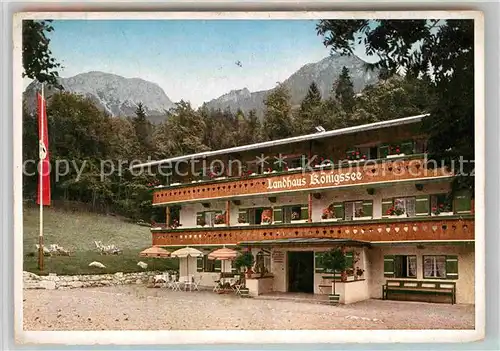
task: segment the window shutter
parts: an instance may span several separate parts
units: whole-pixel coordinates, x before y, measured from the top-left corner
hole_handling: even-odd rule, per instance
[[[240,219],[243,219],[243,223],[248,223],[248,217],[247,210],[241,209],[239,209],[238,212],[238,223],[242,223],[240,221]]]
[[[215,260],[214,263],[214,271],[217,272],[221,272],[221,262],[223,261],[219,260]]]
[[[278,207],[273,209],[273,223],[282,223],[282,208]]]
[[[379,158],[386,158],[389,153],[389,145],[385,144],[381,145],[380,145],[378,149]]]
[[[458,256],[446,256],[446,264],[445,268],[446,272],[446,278],[449,279],[458,279]]]
[[[308,205],[301,205],[300,219],[303,220],[309,219]]]
[[[234,262],[232,262],[231,265],[231,273],[236,274],[237,272],[237,270],[234,264]]]
[[[373,215],[373,201],[369,200],[371,201],[363,201],[362,210],[363,208],[363,216],[367,216],[372,217]]]
[[[339,219],[343,219],[344,217],[344,204],[340,202],[341,203],[333,203],[334,213],[335,213],[335,217]]]
[[[388,216],[387,212],[393,205],[393,200],[391,199],[383,199],[382,202],[382,216]]]
[[[204,257],[197,257],[197,272],[203,272],[203,267],[204,269],[203,265]]]
[[[347,269],[352,268],[354,268],[354,257],[352,250],[351,252],[347,252],[345,253],[346,259],[346,267]]]
[[[401,144],[401,152],[405,154],[406,155],[410,155],[414,153],[414,142],[412,141],[408,141]]]
[[[416,200],[415,213],[416,216],[428,216],[429,214],[430,205],[429,196],[427,195],[424,195],[420,196],[416,196]]]
[[[395,276],[394,267],[395,269],[394,255],[388,255],[384,256],[384,277],[393,277]]]
[[[315,272],[318,273],[322,273],[324,272],[324,268],[322,265],[322,257],[323,253],[319,252],[315,252],[314,256],[315,258]]]
[[[461,191],[455,195],[454,204],[455,209],[455,213],[458,214],[470,213],[471,211],[471,200],[470,193],[467,191]]]

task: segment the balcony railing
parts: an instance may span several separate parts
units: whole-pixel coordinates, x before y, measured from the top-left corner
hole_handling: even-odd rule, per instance
[[[444,218],[437,217],[369,220],[350,222],[327,222],[295,224],[266,225],[214,228],[157,229],[152,231],[153,245],[177,246],[188,245],[224,245],[235,244],[245,241],[259,241],[275,239],[298,238],[319,238],[348,239],[371,242],[390,241],[435,241],[474,240],[474,216],[468,216],[455,216]]]
[[[420,158],[388,160],[369,160],[347,164],[343,167],[338,168],[308,171],[273,173],[256,177],[241,178],[237,179],[234,178],[203,183],[194,183],[175,186],[153,191],[153,205],[172,204],[180,202],[198,201],[256,195],[270,195],[293,191],[311,191],[357,185],[366,185],[392,182],[428,180],[438,178],[450,177],[453,175],[444,168],[428,169],[423,156],[419,154]]]

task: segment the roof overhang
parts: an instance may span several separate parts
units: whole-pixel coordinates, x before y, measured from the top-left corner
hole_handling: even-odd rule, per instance
[[[282,139],[263,142],[224,149],[204,152],[164,159],[131,166],[132,169],[140,168],[168,163],[172,164],[173,163],[193,159],[197,159],[234,153],[258,149],[299,142],[315,140],[329,137],[368,131],[373,130],[410,124],[419,122],[429,114],[423,114],[421,115],[413,116],[397,119],[361,125],[334,130],[304,135]]]

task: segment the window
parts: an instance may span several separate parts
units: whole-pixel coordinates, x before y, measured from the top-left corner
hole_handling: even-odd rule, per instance
[[[258,274],[259,273],[260,273],[264,275],[270,273],[271,271],[271,257],[269,252],[264,250],[262,250],[257,253],[255,262],[255,266]]]
[[[395,198],[394,201],[394,208],[397,209],[402,209],[405,214],[409,217],[414,217],[415,215],[415,197],[404,197],[402,198]]]
[[[219,260],[210,260],[208,259],[208,255],[204,255],[203,257],[198,257],[197,260],[197,271],[200,272],[220,272],[221,270],[221,261]]]
[[[442,212],[448,212],[452,211],[452,209],[448,200],[447,194],[437,194],[435,195],[431,195],[430,199],[431,203],[431,210],[433,214],[438,214]]]
[[[249,224],[253,225],[262,223],[263,214],[265,214],[270,217],[272,217],[272,210],[269,208],[249,208],[251,209],[247,209],[247,219]]]
[[[345,215],[345,219],[348,220],[352,220],[355,218],[359,217],[363,217],[363,202],[361,201],[357,201],[353,202],[346,202],[344,206]]]
[[[202,212],[197,212],[197,216],[196,221],[197,226],[213,226],[214,222],[215,216],[224,213],[221,211],[206,211]]]
[[[426,140],[424,139],[419,139],[415,141],[415,153],[417,154],[421,154],[426,152]]]
[[[308,219],[308,206],[306,205],[294,205],[292,206],[284,206],[282,209],[282,222],[285,223],[290,223],[293,221],[303,221]],[[275,223],[276,221],[276,210],[275,208]]]
[[[210,260],[208,259],[208,255],[206,255],[203,257],[204,263],[204,271],[207,272],[215,272],[215,260]]]
[[[360,200],[358,201],[346,202],[344,205],[344,212],[345,220],[353,220],[357,218],[363,218],[372,217],[373,205],[372,200]]]
[[[384,258],[384,277],[388,277],[395,278],[393,277],[402,278],[417,278],[417,263],[416,256],[412,255],[385,255]]]
[[[417,261],[416,256],[396,255],[394,258],[394,276],[398,278],[416,278],[417,274]]]
[[[424,256],[423,261],[423,274],[424,278],[447,278],[446,269],[446,256],[442,256]]]

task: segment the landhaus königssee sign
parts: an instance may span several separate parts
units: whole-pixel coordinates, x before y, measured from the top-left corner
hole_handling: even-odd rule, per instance
[[[289,176],[284,176],[280,179],[277,180],[273,179],[268,179],[268,184],[267,189],[289,189],[316,186],[324,186],[339,185],[343,183],[348,183],[354,181],[363,179],[363,173],[359,172],[334,173],[324,174],[325,173],[317,174],[311,174],[298,178],[293,178]]]

